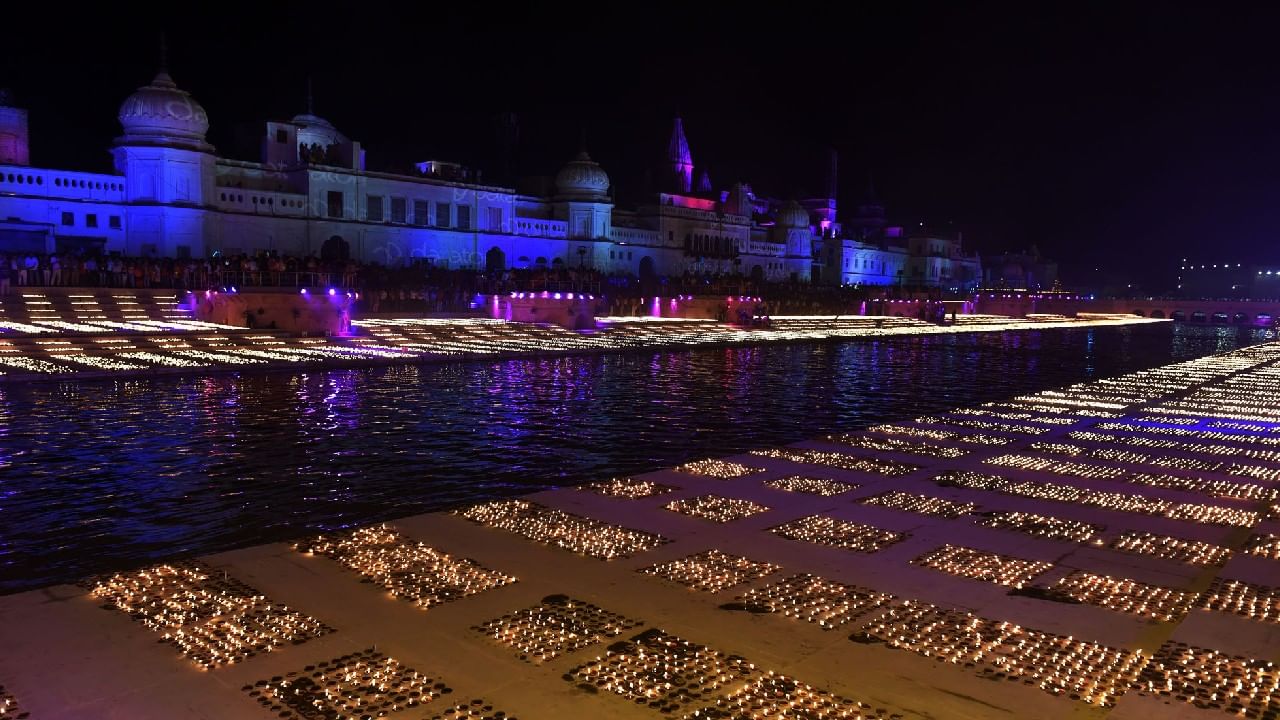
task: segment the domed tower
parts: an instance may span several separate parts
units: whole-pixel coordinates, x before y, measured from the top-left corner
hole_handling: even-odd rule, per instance
[[[564,165],[557,174],[555,178],[558,199],[594,202],[609,202],[608,192],[610,181],[607,174],[599,164],[592,160],[586,150],[581,150],[575,158]]]
[[[553,207],[555,218],[567,221],[567,235],[570,240],[566,261],[575,266],[607,267],[610,227],[613,204],[608,194],[610,179],[601,166],[592,160],[584,148],[573,160],[565,164],[555,176],[556,194]]]
[[[331,122],[315,113],[310,79],[307,80],[306,111],[296,115],[286,122],[268,121],[262,143],[262,163],[280,167],[293,167],[299,165],[325,165],[358,170],[365,170],[364,151],[359,143],[351,140],[337,129]]]
[[[328,120],[310,113],[304,113],[293,116],[291,122],[298,126],[298,141],[308,145],[315,144],[326,147],[347,142],[348,138],[339,131]]]
[[[163,67],[148,85],[140,87],[122,103],[118,115],[123,131],[113,149],[116,171],[125,176],[126,200],[130,205],[126,251],[131,254],[203,255],[207,216],[205,209],[213,202],[216,171],[213,147],[204,139],[210,124],[205,110],[189,93],[179,88]]]
[[[139,88],[122,103],[118,116],[125,134],[117,140],[117,145],[150,145],[182,148],[209,153],[214,149],[204,140],[210,123],[205,110],[189,93],[179,88],[167,72],[162,69],[148,85]]]
[[[0,89],[0,163],[26,166],[30,164],[29,151],[28,117],[25,109],[14,106],[10,92],[6,89]]]
[[[310,79],[308,79],[307,88],[307,103],[306,112],[296,115],[291,119],[291,123],[296,126],[296,137],[301,153],[315,149],[322,153],[326,153],[331,146],[340,146],[349,142],[348,138],[326,119],[318,116],[314,113],[314,105]]]
[[[779,234],[778,241],[786,244],[786,254],[790,257],[811,257],[812,230],[809,214],[798,202],[793,200],[786,203],[778,213],[775,226]]]

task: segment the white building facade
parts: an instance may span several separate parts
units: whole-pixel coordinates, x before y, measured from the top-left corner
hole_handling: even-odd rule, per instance
[[[123,133],[113,142],[114,173],[92,173],[35,168],[30,165],[27,113],[0,91],[0,253],[90,252],[187,258],[267,252],[398,265],[420,260],[455,269],[578,268],[640,276],[737,273],[760,280],[849,285],[969,286],[982,276],[975,256],[963,252],[957,239],[907,237],[887,224],[874,192],[856,210],[847,235],[836,217],[834,153],[825,197],[786,202],[758,196],[744,182],[717,192],[704,170],[695,186],[693,159],[680,117],[675,119],[664,169],[666,190],[634,208],[615,207],[608,174],[584,150],[558,170],[552,187],[537,196],[478,181],[480,176],[452,162],[422,161],[401,174],[366,170],[364,149],[311,109],[285,122],[264,122],[258,161],[222,158],[206,140],[210,120],[202,106],[163,70],[124,101],[117,114]]]
[[[544,196],[523,195],[512,188],[485,184],[459,165],[430,160],[403,174],[367,171],[362,147],[309,109],[287,122],[265,122],[258,162],[218,157],[205,138],[210,122],[202,106],[164,71],[124,101],[117,115],[124,132],[113,143],[114,173],[90,173],[33,168],[29,162],[26,112],[0,94],[0,252],[96,252],[138,256],[200,257],[260,252],[353,259],[392,265],[423,259],[452,268],[582,267],[641,276],[736,272],[772,280],[812,280],[816,226],[801,206],[757,199],[744,184],[729,192],[691,191],[692,158],[678,118],[672,141],[672,170],[682,181],[676,192],[659,194],[651,204],[627,210],[614,207],[608,174],[583,150],[556,174],[554,191]]]

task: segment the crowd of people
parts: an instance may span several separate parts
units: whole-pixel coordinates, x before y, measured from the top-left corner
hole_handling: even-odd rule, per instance
[[[693,274],[647,277],[564,266],[485,270],[466,268],[447,268],[422,259],[398,267],[268,253],[200,258],[127,257],[118,255],[25,253],[0,256],[0,293],[8,293],[10,288],[59,286],[191,290],[273,287],[332,287],[358,291],[367,312],[457,312],[470,310],[477,295],[548,291],[590,294],[606,300],[611,311],[626,313],[638,310],[644,298],[679,296],[758,296],[776,312],[812,313],[836,310],[868,297],[866,289],[818,286],[791,280],[769,282],[741,274]],[[905,295],[905,290],[875,289],[878,297]]]
[[[349,261],[324,261],[315,257],[303,258],[273,254],[243,255],[194,259],[63,253],[59,254],[20,253],[0,256],[0,288],[25,287],[60,287],[156,288],[193,290],[243,285],[247,287],[328,286],[355,287],[359,265]]]

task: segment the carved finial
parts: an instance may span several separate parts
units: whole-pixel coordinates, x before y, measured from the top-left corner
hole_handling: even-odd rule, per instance
[[[168,58],[166,33],[162,30],[160,34],[159,43],[159,72],[163,73],[167,73],[168,65]]]
[[[306,95],[306,113],[309,115],[314,115],[313,90],[312,77],[308,74],[306,84],[307,88]]]

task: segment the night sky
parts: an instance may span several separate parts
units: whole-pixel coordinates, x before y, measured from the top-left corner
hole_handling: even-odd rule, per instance
[[[842,23],[821,7],[782,2],[765,14],[740,5],[595,4],[587,17],[480,3],[437,3],[414,7],[363,3],[338,13],[313,5],[223,2],[201,6],[200,16],[61,9],[47,17],[10,18],[0,54],[0,79],[31,112],[33,165],[106,170],[118,104],[155,73],[161,29],[167,31],[170,73],[206,107],[212,123],[210,139],[223,155],[255,159],[243,141],[259,134],[261,120],[286,118],[304,110],[306,77],[313,78],[316,111],[367,148],[370,169],[401,169],[417,159],[451,159],[486,168],[494,161],[498,114],[516,112],[520,128],[518,168],[525,175],[550,175],[576,151],[582,133],[624,200],[645,189],[644,173],[660,160],[675,111],[683,113],[696,166],[708,168],[718,188],[741,179],[782,198],[821,190],[827,146],[840,151],[840,198],[845,216],[865,191],[869,174],[893,219],[964,230],[966,243],[985,252],[1031,247],[1062,261],[1067,281],[1092,282],[1101,274],[1125,275],[1156,290],[1168,282],[1181,256],[1209,261],[1280,261],[1280,12],[1264,8],[1121,4],[938,6],[902,3],[847,8]]]

